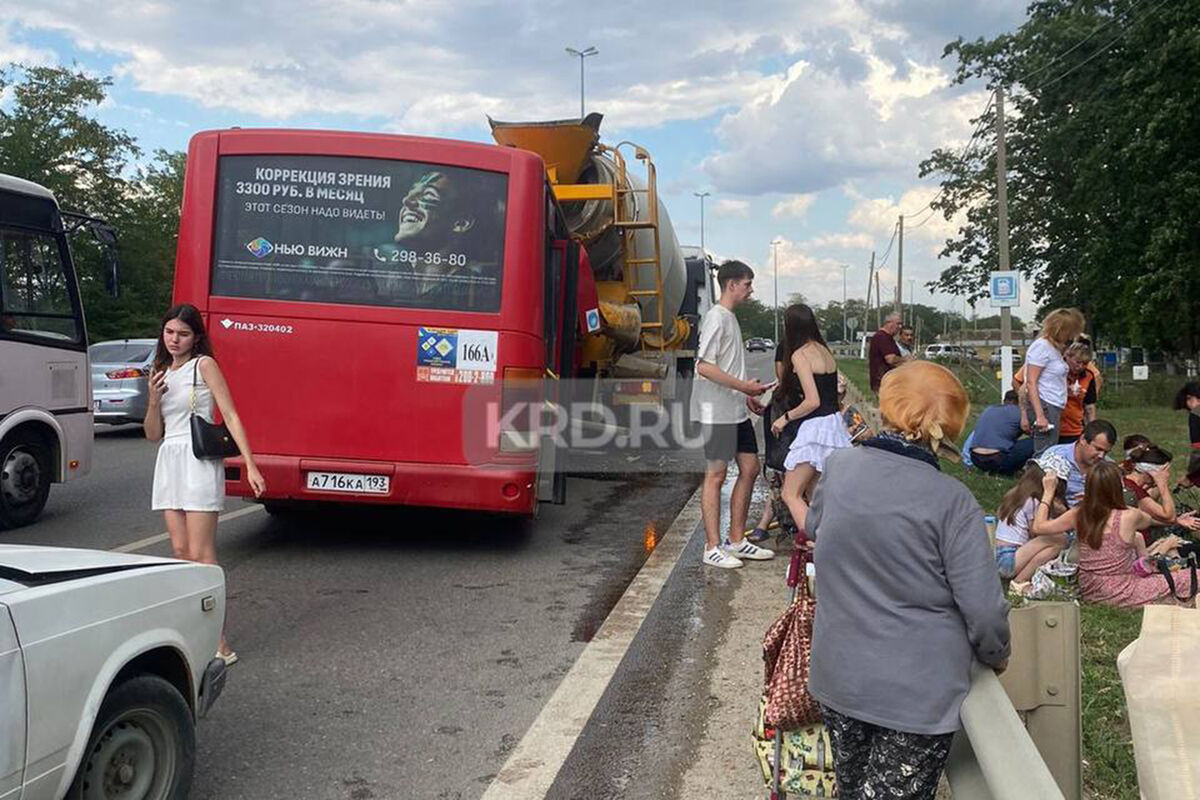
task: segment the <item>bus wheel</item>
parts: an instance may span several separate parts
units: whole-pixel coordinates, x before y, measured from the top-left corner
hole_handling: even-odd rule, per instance
[[[0,443],[0,530],[19,527],[33,522],[43,510],[48,497],[51,480],[50,456],[42,440],[32,433],[18,431],[11,434]]]

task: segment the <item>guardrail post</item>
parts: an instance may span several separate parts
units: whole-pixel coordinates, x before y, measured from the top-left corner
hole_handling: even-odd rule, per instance
[[[1079,800],[1082,796],[1081,768],[1082,758],[1080,705],[1080,612],[1076,602],[1035,602],[1011,611],[1009,617],[1012,640],[1012,654],[1009,667],[1000,680],[1014,707],[1022,717],[1029,734],[1063,794],[1069,800]]]

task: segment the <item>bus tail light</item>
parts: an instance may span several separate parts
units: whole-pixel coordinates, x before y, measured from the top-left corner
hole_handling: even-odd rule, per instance
[[[111,380],[129,379],[144,377],[149,374],[147,370],[139,368],[123,368],[106,372],[106,377]]]
[[[505,367],[502,374],[501,400],[498,416],[498,428],[499,448],[501,452],[528,452],[538,449],[539,439],[538,425],[542,400],[542,370],[537,368]]]

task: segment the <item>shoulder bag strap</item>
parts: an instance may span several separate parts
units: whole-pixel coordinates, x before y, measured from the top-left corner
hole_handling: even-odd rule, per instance
[[[199,358],[194,359],[193,380],[190,397],[190,408],[191,416],[196,416],[196,394],[198,366]]]

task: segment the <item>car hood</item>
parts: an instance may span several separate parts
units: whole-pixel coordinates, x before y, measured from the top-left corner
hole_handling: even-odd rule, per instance
[[[10,582],[25,583],[29,581],[42,582],[81,573],[92,574],[177,563],[172,559],[99,550],[23,545],[0,545],[0,580],[0,592],[4,592],[4,586]]]

